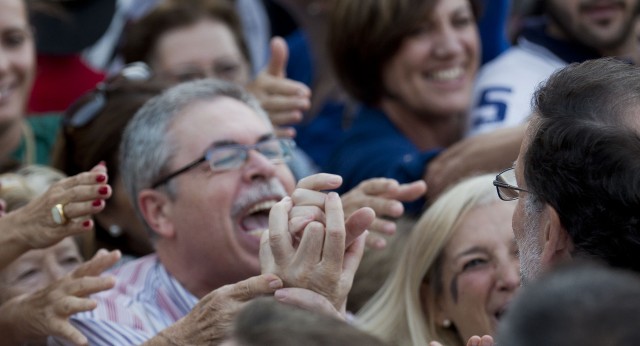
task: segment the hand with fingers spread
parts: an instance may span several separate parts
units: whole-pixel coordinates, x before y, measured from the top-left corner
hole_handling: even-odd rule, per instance
[[[311,92],[307,86],[299,82],[291,80],[286,78],[285,72],[288,56],[288,48],[286,43],[281,37],[274,37],[271,41],[271,58],[267,66],[264,70],[260,72],[254,81],[247,85],[247,89],[256,96],[269,116],[271,121],[276,129],[276,135],[283,137],[295,137],[295,130],[288,125],[296,124],[301,121],[303,116],[303,112],[309,109]]]
[[[113,288],[115,281],[112,277],[99,277],[101,273],[114,265],[120,259],[120,251],[107,252],[101,249],[92,259],[84,263],[68,274],[55,282],[36,292],[24,294],[13,298],[0,305],[0,333],[3,337],[3,342],[13,343],[17,344],[40,339],[50,336],[58,336],[66,339],[77,345],[88,345],[87,338],[69,323],[68,319],[73,314],[94,309],[96,305],[95,301],[87,297],[92,294]]]
[[[375,212],[376,218],[368,229],[371,233],[368,235],[366,244],[368,248],[380,249],[386,247],[386,241],[383,235],[391,235],[395,234],[396,228],[395,222],[387,218],[398,218],[404,214],[404,208],[401,202],[411,202],[424,195],[427,188],[426,184],[421,180],[405,184],[399,184],[395,179],[381,178],[372,178],[362,182],[357,186],[341,196],[345,215],[349,216],[364,207],[372,208]]]
[[[108,183],[108,177],[105,166],[99,164],[90,171],[73,176],[54,183],[44,194],[34,199],[23,207],[0,218],[0,244],[5,245],[0,253],[0,269],[2,268],[28,250],[48,247],[58,242],[65,237],[82,233],[91,230],[94,222],[88,217],[103,210],[105,205],[105,200],[111,196],[112,190]]]
[[[261,295],[272,294],[278,289],[282,287],[283,283],[278,277],[272,274],[258,276],[233,284],[223,286],[211,292],[200,300],[190,313],[145,343],[146,346],[161,345],[210,345],[220,343],[227,335],[234,319],[238,312],[248,301]]]
[[[363,254],[366,234],[358,234],[350,245],[346,245],[347,235],[346,224],[340,197],[332,191],[324,197],[324,208],[325,222],[311,221],[307,223],[300,237],[297,247],[294,242],[294,235],[290,229],[290,218],[294,203],[292,198],[286,197],[272,208],[269,217],[269,230],[263,234],[261,242],[260,259],[263,273],[273,273],[281,277],[286,287],[294,287],[308,289],[327,298],[335,309],[341,313],[345,314],[346,298],[352,284],[354,275]],[[315,183],[339,183],[335,176],[326,175],[320,179],[302,182],[303,187],[306,183],[311,188],[320,188]],[[374,215],[369,208],[369,217]],[[363,231],[368,225],[362,224]],[[320,195],[311,194],[315,197],[320,197]],[[369,224],[374,219],[370,217]]]

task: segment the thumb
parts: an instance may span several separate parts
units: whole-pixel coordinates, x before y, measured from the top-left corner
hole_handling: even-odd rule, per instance
[[[255,276],[235,284],[231,285],[231,297],[240,301],[247,301],[261,295],[272,294],[278,289],[283,288],[283,281],[274,274],[262,274],[264,275]]]
[[[276,36],[277,37],[272,38],[270,43],[271,55],[267,68],[267,73],[276,77],[284,78],[286,75],[285,70],[288,59],[288,47],[284,39]]]

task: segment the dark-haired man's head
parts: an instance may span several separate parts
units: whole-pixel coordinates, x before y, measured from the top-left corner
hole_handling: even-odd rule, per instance
[[[552,345],[557,346],[636,345],[640,337],[640,331],[637,327],[637,317],[640,312],[640,278],[634,273],[593,265],[581,264],[558,268],[523,290],[516,298],[500,323],[497,334],[496,344],[514,346]]]
[[[611,59],[600,59],[572,65],[554,74],[534,95],[534,111],[515,166],[518,186],[528,192],[521,194],[513,219],[513,229],[520,249],[524,283],[545,269],[571,258],[591,258],[615,266],[640,271],[640,159],[640,95],[640,68]]]

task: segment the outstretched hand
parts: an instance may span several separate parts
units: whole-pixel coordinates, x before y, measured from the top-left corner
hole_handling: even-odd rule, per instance
[[[237,314],[247,302],[256,297],[267,294],[272,294],[283,285],[282,280],[272,274],[258,276],[233,284],[223,286],[211,292],[202,298],[191,311],[190,313],[172,325],[162,331],[155,337],[144,344],[148,346],[157,345],[217,345],[226,337]]]
[[[88,297],[89,295],[112,288],[115,284],[115,278],[107,276],[103,277],[98,276],[117,262],[121,256],[119,251],[108,252],[101,249],[92,259],[82,264],[70,273],[48,286],[32,294],[24,294],[9,300],[0,306],[0,329],[2,333],[4,342],[14,343],[18,344],[51,336],[57,336],[71,341],[74,345],[88,345],[88,339],[69,323],[69,317],[75,313],[96,309],[96,302]]]
[[[361,234],[354,239],[350,245],[346,244],[347,235],[342,204],[339,196],[333,192],[323,196],[324,202],[323,210],[325,217],[325,222],[311,221],[305,226],[297,246],[294,241],[295,234],[290,229],[290,214],[294,206],[293,199],[286,197],[271,208],[269,219],[269,230],[263,234],[261,241],[260,258],[263,273],[274,273],[283,279],[285,287],[294,287],[308,289],[327,298],[336,310],[345,313],[347,295],[351,287],[354,276],[363,254],[366,234]],[[316,184],[308,187],[318,187]]]
[[[396,231],[396,223],[392,219],[396,219],[402,216],[404,212],[404,208],[402,202],[410,202],[415,200],[424,195],[427,189],[425,182],[420,180],[411,183],[399,184],[396,180],[387,178],[373,178],[364,181],[346,193],[341,196],[345,213],[345,215],[352,215],[360,209],[364,207],[369,207],[375,212],[376,218],[368,229],[371,232],[367,238],[367,247],[375,249],[383,249],[386,245],[386,241],[383,235],[393,235]]]
[[[105,206],[105,200],[111,196],[112,190],[108,183],[108,177],[105,165],[99,164],[90,171],[63,179],[55,183],[42,195],[37,197],[25,206],[0,218],[1,231],[14,232],[15,244],[0,252],[0,268],[5,266],[28,250],[48,247],[67,237],[87,232],[93,228],[93,222],[89,217],[103,210]],[[52,209],[60,203],[66,222],[61,224],[57,223],[52,214]]]
[[[303,178],[298,182],[297,187],[291,195],[293,207],[289,214],[290,221],[290,231],[294,236],[294,244],[297,244],[304,228],[312,221],[316,221],[325,224],[325,206],[327,193],[322,191],[337,189],[342,183],[342,178],[338,175],[323,173],[319,173]],[[345,243],[347,247],[351,245],[353,241],[362,235],[364,231],[370,228],[375,219],[375,211],[367,205],[358,205],[355,203],[351,202],[347,205],[343,204],[343,211],[342,215],[346,217],[345,222],[345,230],[346,234]]]

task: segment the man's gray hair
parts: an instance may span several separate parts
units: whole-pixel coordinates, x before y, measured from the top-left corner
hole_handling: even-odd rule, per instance
[[[251,108],[271,126],[268,116],[253,96],[237,85],[224,81],[209,79],[202,79],[176,85],[150,100],[137,112],[124,131],[119,153],[121,175],[126,189],[140,218],[144,221],[137,202],[138,193],[144,189],[149,188],[164,175],[169,173],[167,165],[172,159],[176,149],[174,139],[167,135],[171,126],[186,107],[196,102],[205,101],[210,101],[218,97],[228,97],[241,101]],[[172,184],[168,182],[166,188],[170,198],[175,198],[175,191]]]

